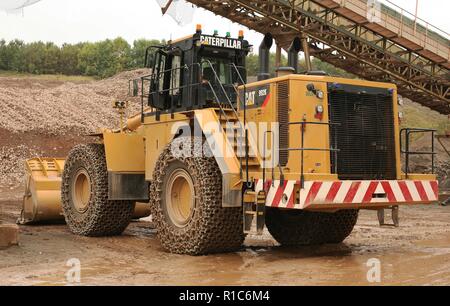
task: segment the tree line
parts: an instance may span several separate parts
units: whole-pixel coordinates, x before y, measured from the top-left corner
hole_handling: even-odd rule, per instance
[[[144,64],[145,51],[148,46],[163,43],[158,40],[151,40],[143,39],[135,40],[132,45],[122,38],[118,38],[111,40],[109,39],[97,42],[86,42],[74,44],[65,44],[58,46],[51,42],[38,42],[26,43],[20,40],[14,40],[7,43],[5,40],[0,40],[0,70],[34,74],[55,74],[92,76],[102,78],[109,77],[121,71],[138,68],[142,68]]]
[[[91,76],[101,78],[109,77],[126,70],[144,67],[145,50],[151,45],[165,44],[165,41],[143,39],[135,40],[131,45],[124,39],[119,37],[115,39],[109,39],[97,42],[85,42],[74,44],[65,44],[59,46],[51,42],[38,42],[26,43],[20,40],[15,40],[8,42],[0,39],[0,70],[34,74],[54,74]],[[317,59],[313,59],[314,70],[323,70],[337,76],[352,77],[343,71]],[[249,76],[256,76],[258,72],[258,55],[250,54],[247,59],[247,72]],[[275,74],[275,54],[271,53],[271,73]],[[287,58],[282,56],[282,65],[287,65]],[[304,70],[304,61],[300,61],[300,70]]]

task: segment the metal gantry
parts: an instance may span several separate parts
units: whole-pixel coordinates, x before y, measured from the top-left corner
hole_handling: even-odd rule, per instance
[[[357,76],[368,80],[395,83],[398,87],[399,94],[443,114],[450,114],[450,94],[449,90],[450,78],[450,51],[448,34],[426,23],[408,18],[403,10],[399,12],[384,5],[379,17],[372,19],[368,12],[370,8],[366,0],[251,0],[187,0],[189,2],[261,33],[270,32],[281,47],[286,49],[295,37],[302,34],[307,35],[311,51],[311,55]]]

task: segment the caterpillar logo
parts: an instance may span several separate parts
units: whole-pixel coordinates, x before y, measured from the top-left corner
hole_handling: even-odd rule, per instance
[[[235,39],[219,37],[201,35],[200,40],[202,45],[207,45],[215,47],[225,48],[234,49],[242,49],[242,41]]]
[[[260,107],[266,107],[270,99],[270,87],[267,85],[263,85],[265,86],[254,88],[256,89],[249,90],[245,92],[245,96],[244,97],[246,102],[246,106],[249,108]]]

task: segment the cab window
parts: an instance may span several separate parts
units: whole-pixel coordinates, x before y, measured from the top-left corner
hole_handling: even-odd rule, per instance
[[[204,57],[202,60],[202,81],[208,81],[212,83],[216,83],[218,78],[222,84],[232,84],[233,82],[231,72],[230,60],[226,59],[219,58],[215,58]],[[214,70],[217,75],[217,78],[214,73]]]
[[[171,95],[178,95],[180,92],[181,71],[181,56],[174,56],[172,60],[171,80],[170,81]]]

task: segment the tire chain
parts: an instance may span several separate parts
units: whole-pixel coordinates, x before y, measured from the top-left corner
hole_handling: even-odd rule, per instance
[[[114,201],[108,200],[108,177],[104,145],[100,144],[88,144],[75,146],[70,153],[65,165],[62,177],[61,195],[62,199],[62,205],[65,218],[70,230],[75,234],[85,236],[91,236],[95,237],[120,235],[130,223],[134,211],[135,203],[130,201]],[[73,175],[80,167],[84,168],[90,177],[91,183],[91,195],[88,206],[87,211],[82,214],[77,211],[71,199],[71,179]]]
[[[242,208],[222,208],[222,175],[214,157],[196,157],[203,152],[193,152],[198,148],[202,148],[203,141],[200,137],[196,138],[181,137],[176,139],[164,149],[156,164],[150,189],[150,199],[153,215],[157,228],[158,237],[163,247],[170,252],[179,254],[200,255],[211,253],[226,252],[234,251],[242,246],[245,236],[243,232],[243,225]],[[183,228],[178,228],[171,224],[165,215],[162,200],[162,193],[165,192],[164,179],[167,174],[166,171],[170,163],[177,160],[186,165],[193,180],[197,201],[196,209],[188,225]],[[171,149],[175,143],[175,147],[183,146],[184,151],[195,154],[191,156],[179,156],[175,157]]]
[[[351,233],[357,221],[359,212],[358,210],[342,210],[335,213],[327,213],[300,211],[284,210],[273,208],[267,208],[266,224],[269,231],[276,240],[282,245],[290,246],[307,245],[316,245],[328,243],[340,243],[346,239]]]

